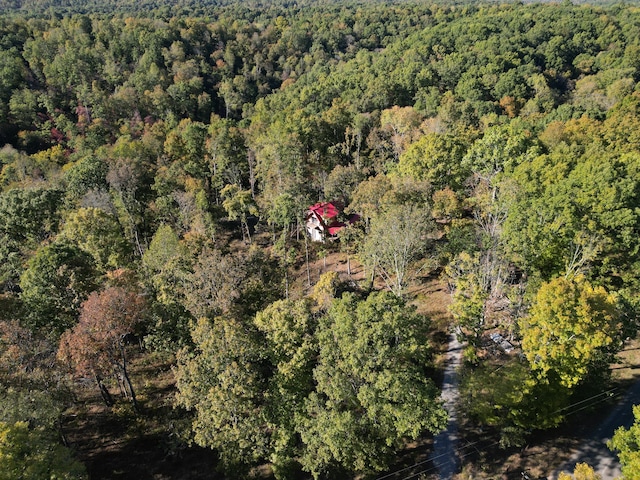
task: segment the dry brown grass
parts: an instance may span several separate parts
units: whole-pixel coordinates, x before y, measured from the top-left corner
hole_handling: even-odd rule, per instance
[[[613,380],[619,382],[626,383],[640,379],[640,340],[635,339],[627,342],[622,351],[618,354],[616,363],[611,366]]]

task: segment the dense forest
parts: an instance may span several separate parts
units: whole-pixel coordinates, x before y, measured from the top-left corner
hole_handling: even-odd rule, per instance
[[[372,478],[392,471],[412,443],[425,445],[448,424],[440,393],[443,339],[453,331],[464,345],[460,407],[467,424],[507,451],[522,446],[539,431],[556,432],[581,403],[582,415],[590,416],[589,403],[615,384],[610,366],[638,332],[640,273],[640,7],[624,4],[609,5],[388,2],[166,2],[0,0],[0,455],[0,478],[210,478],[214,467],[222,478]],[[141,438],[153,443],[162,458],[146,475],[107,468],[76,439],[106,434],[90,428],[98,414],[110,424],[123,425],[120,467]],[[305,229],[309,206],[329,201],[340,210],[341,228],[324,242],[312,242]],[[620,430],[612,445],[620,454],[625,478],[639,478],[638,431]],[[471,478],[494,478],[477,457],[462,466]],[[445,316],[433,318],[439,300],[422,288],[428,284],[446,292]],[[490,339],[498,333],[514,350],[500,351]],[[327,257],[339,260],[327,269]]]

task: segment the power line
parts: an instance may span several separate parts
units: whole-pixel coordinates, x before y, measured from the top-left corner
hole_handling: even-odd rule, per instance
[[[435,460],[441,457],[449,455],[448,453],[444,453],[435,457],[431,457],[425,460],[403,468],[399,470],[389,473],[375,479],[376,480],[382,480],[396,475],[403,472],[424,464]],[[463,448],[470,447],[477,444],[482,441],[479,440],[461,447]]]
[[[607,401],[615,396],[615,392],[619,392],[619,388],[615,387],[614,388],[604,391],[566,406],[553,412],[553,414],[569,410],[563,415],[569,416]],[[375,480],[383,480],[389,478],[417,467],[432,461],[434,465],[402,479],[403,480],[411,480],[423,474],[427,474],[438,470],[444,465],[452,462],[449,460],[439,464],[435,461],[440,458],[449,455],[445,453],[417,463],[377,478]],[[479,450],[476,446],[475,450],[479,453],[500,443],[500,441],[495,441],[484,446]],[[463,450],[474,446],[482,442],[480,440],[463,446],[458,450]],[[471,451],[460,455],[457,457],[461,460],[475,453]],[[583,405],[579,408],[573,408],[581,405]]]
[[[409,480],[415,478],[420,475],[429,473],[433,471],[438,470],[444,465],[451,463],[448,459],[447,461],[426,469],[413,474],[408,477],[405,477],[401,480]],[[482,450],[474,449],[480,453],[481,451],[496,445],[500,443],[499,441],[495,441],[489,444],[487,444]],[[459,456],[460,459],[463,459],[468,456],[473,454],[475,452],[471,451]],[[477,441],[472,444],[466,445],[462,447],[464,449],[473,446],[481,441]]]
[[[553,412],[552,414],[568,411],[563,415],[569,416],[608,400],[615,396],[615,392],[619,391],[619,388],[615,387],[614,388],[604,391],[561,408]],[[403,480],[409,480],[419,475],[433,471],[440,468],[443,465],[451,462],[447,461],[438,465],[435,460],[448,455],[448,453],[444,453],[435,457],[431,457],[427,459],[376,478],[376,480],[384,480],[425,464],[429,462],[433,462],[433,466],[404,478]],[[474,446],[481,442],[479,439],[478,441],[462,446],[460,450]],[[482,449],[482,451],[499,443],[499,441],[495,441]],[[458,456],[461,459],[468,457],[472,452]],[[582,407],[575,409],[578,405],[583,405]],[[476,451],[482,452],[476,448]],[[598,400],[591,402],[597,398]]]
[[[403,472],[404,471],[409,470],[425,463],[432,461],[432,460],[433,459],[429,458],[428,459],[409,466],[396,471],[377,478],[374,480],[382,480],[396,475]]]
[[[559,413],[563,411],[586,402],[593,399],[607,394],[609,399],[613,396],[612,393],[620,389],[616,387],[611,389],[597,394],[577,402],[573,404],[568,405],[553,412],[552,414]],[[575,413],[574,411],[570,413]]]
[[[605,397],[588,405],[586,405],[580,408],[570,412],[565,415],[566,416],[572,415],[578,412],[594,406],[600,403],[602,403],[607,401],[610,399]]]
[[[404,478],[401,480],[407,480],[415,477],[415,476],[430,472],[439,469],[442,465],[446,465],[447,463],[451,463],[451,461],[447,460],[441,463],[436,464],[435,460],[448,455],[449,454],[442,454],[410,466],[378,478],[375,480],[381,480],[390,476],[396,475],[404,471],[406,471],[426,463],[429,462],[433,462],[434,466],[428,468]],[[459,449],[465,449],[473,447],[478,444],[483,442],[480,440],[464,445]],[[473,454],[473,451],[460,456],[460,458],[464,458],[469,455]],[[487,446],[487,448],[496,444],[500,442],[495,442]],[[474,449],[479,452],[478,448]]]

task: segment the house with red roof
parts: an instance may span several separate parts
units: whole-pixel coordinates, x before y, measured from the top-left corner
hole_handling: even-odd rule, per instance
[[[347,216],[343,214],[341,205],[335,202],[319,202],[309,207],[305,216],[305,221],[306,229],[312,241],[323,242],[330,238],[336,238],[339,231],[348,225],[357,221],[360,217],[355,214]]]

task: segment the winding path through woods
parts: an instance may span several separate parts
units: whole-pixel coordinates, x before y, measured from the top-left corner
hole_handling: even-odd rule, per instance
[[[446,430],[434,437],[432,460],[437,469],[441,480],[451,480],[459,468],[459,460],[457,456],[458,427],[456,407],[459,395],[458,388],[458,371],[462,361],[463,345],[458,341],[456,333],[451,333],[449,340],[448,349],[446,353],[446,362],[442,387],[442,397],[444,401],[444,405],[449,415],[449,420]]]

